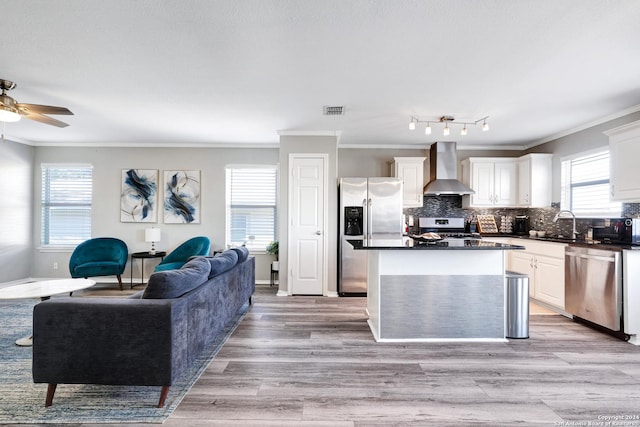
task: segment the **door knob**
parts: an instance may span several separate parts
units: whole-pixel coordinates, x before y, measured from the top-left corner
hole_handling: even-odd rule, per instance
[[[322,233],[322,232],[318,230],[317,232],[316,230],[316,235],[321,235]]]

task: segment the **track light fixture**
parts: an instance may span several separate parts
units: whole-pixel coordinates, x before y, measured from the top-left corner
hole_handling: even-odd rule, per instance
[[[437,119],[429,120],[422,120],[414,116],[411,116],[409,126],[409,130],[415,130],[418,123],[426,123],[425,132],[426,136],[432,133],[431,123],[444,123],[443,135],[446,136],[450,135],[450,129],[449,124],[463,125],[459,135],[466,136],[468,131],[467,126],[475,126],[482,121],[482,131],[489,131],[489,126],[487,123],[488,116],[483,117],[475,121],[471,122],[456,121],[454,117],[444,115]]]

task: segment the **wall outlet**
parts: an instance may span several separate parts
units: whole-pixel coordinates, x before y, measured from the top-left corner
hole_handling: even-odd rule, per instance
[[[55,262],[54,260],[53,265],[53,269],[56,270],[58,269],[58,262]]]

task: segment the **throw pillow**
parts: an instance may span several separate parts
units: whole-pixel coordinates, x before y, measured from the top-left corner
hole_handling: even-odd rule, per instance
[[[191,260],[184,264],[181,269],[164,271],[153,273],[150,277],[147,286],[141,298],[158,299],[164,299],[177,298],[198,287],[204,283],[208,278],[210,270],[210,264],[205,257],[199,257]]]
[[[209,278],[211,278],[227,271],[234,267],[238,262],[238,255],[235,251],[231,250],[227,250],[213,257],[208,258],[210,265],[211,269],[209,274]]]
[[[243,246],[230,249],[237,253],[238,257],[238,263],[242,263],[243,262],[247,259],[249,255],[249,251],[245,246]]]

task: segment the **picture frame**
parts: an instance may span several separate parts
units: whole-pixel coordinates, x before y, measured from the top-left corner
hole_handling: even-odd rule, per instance
[[[158,169],[122,169],[121,175],[120,216],[120,222],[152,223],[156,223],[158,216],[157,209],[158,195]]]
[[[164,198],[163,207],[165,224],[200,224],[201,208],[200,204],[201,196],[201,191],[200,170],[165,170],[163,183],[164,187]]]

